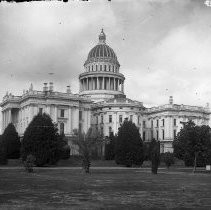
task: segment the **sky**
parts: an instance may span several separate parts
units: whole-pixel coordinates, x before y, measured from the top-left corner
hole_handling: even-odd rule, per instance
[[[43,82],[54,82],[54,90],[65,91],[67,85],[71,85],[72,92],[77,93],[79,88],[78,79],[79,74],[84,72],[83,64],[87,58],[89,52],[98,42],[98,36],[102,27],[107,37],[106,43],[113,48],[121,66],[119,71],[125,75],[125,93],[128,98],[141,101],[149,107],[168,103],[169,96],[174,96],[174,103],[191,105],[204,106],[211,101],[211,35],[211,8],[204,4],[205,0],[114,0],[110,1],[104,0],[95,0],[84,2],[75,0],[65,3],[56,1],[40,2],[10,3],[0,2],[0,101],[7,91],[15,95],[21,95],[24,89],[28,89],[32,82],[35,90],[42,90]]]

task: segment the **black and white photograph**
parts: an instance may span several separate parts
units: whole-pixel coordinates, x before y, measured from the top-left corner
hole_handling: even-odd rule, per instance
[[[211,58],[211,0],[60,0],[50,1],[0,0],[0,209],[6,210],[39,209],[43,210],[58,209],[66,210],[131,209],[211,209]]]

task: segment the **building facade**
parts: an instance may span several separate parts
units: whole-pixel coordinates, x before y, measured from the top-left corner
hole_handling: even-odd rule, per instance
[[[93,126],[105,136],[109,136],[112,131],[115,135],[125,119],[130,120],[138,127],[141,136],[144,141],[149,141],[153,138],[160,141],[161,148],[161,152],[173,151],[172,146],[172,142],[174,138],[180,130],[185,122],[192,119],[196,125],[208,125],[210,112],[209,106],[203,107],[183,105],[178,105],[173,103],[173,98],[171,95],[167,104],[155,107],[149,108],[144,107],[143,103],[138,101],[132,100],[126,97],[124,93],[124,87],[125,77],[120,71],[120,65],[113,49],[106,44],[106,36],[102,29],[99,38],[98,44],[91,49],[84,64],[84,72],[79,75],[79,81],[80,87],[79,94],[72,94],[68,85],[66,93],[54,92],[53,83],[49,83],[49,86],[45,83],[42,91],[34,90],[32,86],[20,96],[15,96],[10,93],[5,95],[1,104],[2,110],[2,131],[11,121],[15,126],[20,136],[23,135],[26,128],[35,115],[40,112],[44,112],[50,115],[53,121],[58,124],[59,132],[71,137],[75,128],[82,132],[86,132],[89,127]]]

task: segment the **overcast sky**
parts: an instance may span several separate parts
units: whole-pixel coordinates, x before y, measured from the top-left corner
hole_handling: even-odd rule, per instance
[[[98,42],[98,36],[102,27],[107,35],[107,44],[114,49],[121,65],[120,70],[126,77],[125,86],[125,92],[128,98],[139,100],[148,105],[153,106],[167,103],[170,95],[174,96],[174,103],[205,106],[207,102],[211,102],[211,7],[206,6],[203,0],[121,0],[114,0],[110,2],[106,0],[93,0],[89,2],[71,1],[67,3],[59,2],[2,3],[0,5],[0,99],[8,91],[18,96],[33,83],[34,89],[41,90],[44,82],[53,81],[56,90],[65,91],[67,85],[71,84],[72,91],[78,93],[78,75],[84,71],[83,66],[89,52]]]

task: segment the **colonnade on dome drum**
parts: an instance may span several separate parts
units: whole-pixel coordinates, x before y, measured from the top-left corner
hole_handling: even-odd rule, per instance
[[[88,76],[80,79],[80,92],[84,91],[97,90],[108,90],[119,91],[124,92],[124,79],[110,76]]]

